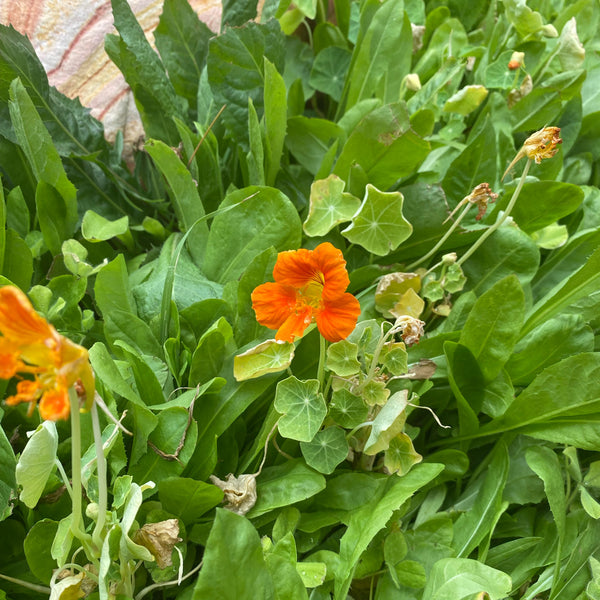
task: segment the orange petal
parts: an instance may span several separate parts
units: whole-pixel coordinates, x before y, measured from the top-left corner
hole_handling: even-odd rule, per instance
[[[348,293],[345,293],[340,296],[323,300],[323,307],[316,316],[317,327],[324,338],[331,342],[339,341],[346,338],[354,330],[359,315],[361,311],[359,302],[354,296]]]
[[[0,339],[0,378],[5,379],[10,379],[24,366],[21,360],[19,359],[20,351],[18,346],[6,338],[2,337]]]
[[[296,293],[294,289],[274,283],[265,283],[257,287],[252,293],[252,307],[255,311],[257,320],[260,324],[272,329],[278,329],[290,315],[296,304]]]
[[[40,395],[41,386],[37,380],[23,380],[17,383],[17,393],[14,395],[6,399],[6,404],[13,406],[23,402],[35,402]]]
[[[18,288],[14,286],[6,286],[0,289],[0,330],[5,337],[20,344],[25,345],[40,343],[56,342],[58,335],[55,329],[50,325],[34,310],[26,295]]]
[[[39,412],[42,419],[47,420],[67,420],[70,414],[70,403],[67,389],[62,387],[58,387],[45,391],[39,404]]]
[[[301,337],[308,326],[312,321],[313,311],[311,307],[306,305],[299,310],[292,312],[278,330],[275,339],[283,341],[292,342],[297,338]]]
[[[299,289],[311,283],[317,283],[334,293],[343,293],[349,285],[349,278],[345,267],[346,262],[341,251],[328,242],[320,244],[313,251],[304,249],[279,253],[274,269],[273,274],[276,282]]]

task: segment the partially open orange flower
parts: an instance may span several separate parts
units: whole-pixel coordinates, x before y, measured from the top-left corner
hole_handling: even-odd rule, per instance
[[[260,285],[252,292],[252,305],[259,323],[269,328],[278,330],[276,336],[277,340],[293,342],[296,337],[301,337],[308,326],[314,321],[323,337],[332,342],[344,339],[353,331],[360,313],[360,306],[358,300],[346,291],[349,281],[342,252],[326,241],[312,250],[303,249],[279,253],[273,272],[275,282]]]
[[[62,336],[44,319],[36,313],[25,294],[19,289],[13,286],[0,287],[0,332],[4,335],[0,339],[0,378],[7,379],[19,374],[30,374],[34,379],[24,379],[18,382],[16,394],[6,399],[7,404],[14,405],[24,402],[30,402],[30,414],[39,399],[39,413],[43,419],[54,420],[67,419],[70,412],[70,405],[68,391],[79,379],[82,383],[89,403],[94,399],[94,377],[89,360],[87,350]]]

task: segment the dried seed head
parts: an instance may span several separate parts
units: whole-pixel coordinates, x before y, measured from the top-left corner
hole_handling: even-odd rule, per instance
[[[233,474],[228,474],[226,481],[221,480],[212,474],[210,477],[211,482],[218,487],[224,492],[225,509],[240,515],[244,515],[253,507],[257,500],[256,485],[256,474],[243,474],[236,478]]]
[[[488,202],[493,202],[497,199],[498,195],[492,191],[488,183],[481,183],[475,187],[471,193],[467,198],[470,203],[478,205],[478,213],[475,220],[481,220],[486,213]]]
[[[405,315],[403,315],[397,319],[395,324],[401,328],[402,332],[401,336],[406,345],[409,346],[417,343],[424,334],[424,330],[425,322],[415,318]]]
[[[530,136],[525,142],[523,146],[523,151],[527,157],[534,160],[537,164],[541,163],[542,159],[551,158],[558,152],[557,145],[563,142],[559,136],[560,132],[560,128],[556,127],[545,127]]]
[[[134,534],[133,538],[136,543],[147,548],[154,557],[159,568],[164,568],[172,565],[172,554],[175,544],[183,541],[179,536],[179,526],[178,519],[173,518],[164,521],[153,523],[147,523]]]

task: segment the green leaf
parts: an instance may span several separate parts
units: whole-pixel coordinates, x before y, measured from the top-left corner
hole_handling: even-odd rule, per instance
[[[242,27],[230,28],[210,42],[207,63],[209,81],[217,106],[228,105],[222,115],[223,121],[235,139],[247,149],[248,139],[248,98],[250,98],[260,118],[263,112],[263,97],[265,80],[264,67],[265,58],[273,64],[279,73],[283,71],[284,39],[277,21],[273,19],[264,24],[252,22],[245,23]]]
[[[266,566],[260,539],[258,533],[246,518],[222,509],[217,509],[216,517],[206,544],[202,569],[195,585],[192,600],[200,600],[206,598],[221,598],[225,600],[253,600],[258,597],[265,600],[276,600],[272,578]]]
[[[249,518],[254,518],[278,508],[293,504],[314,496],[325,488],[326,482],[323,476],[305,465],[302,459],[288,461],[282,465],[265,468],[262,473],[257,479],[257,502],[248,514]]]
[[[446,112],[456,113],[462,115],[467,115],[476,110],[488,95],[488,91],[483,85],[467,85],[451,96],[445,103],[443,109]]]
[[[434,565],[426,584],[422,600],[441,600],[447,598],[453,598],[453,600],[464,600],[485,591],[491,600],[504,600],[512,589],[511,579],[507,574],[492,568],[478,561],[464,558],[446,558],[440,560]]]
[[[14,453],[9,441],[3,429],[0,429],[0,522],[9,517],[12,511],[11,499],[16,493],[17,484],[15,476],[16,461]]]
[[[241,381],[258,377],[268,373],[279,372],[289,367],[294,357],[294,344],[275,340],[268,340],[247,350],[243,353],[234,357],[234,368],[233,373],[236,380]]]
[[[57,532],[58,526],[58,522],[48,519],[42,519],[34,524],[29,530],[23,546],[24,553],[30,570],[33,575],[44,584],[48,584],[57,565],[51,554],[51,550],[52,542]]]
[[[133,92],[146,134],[150,137],[162,140],[174,146],[180,141],[172,117],[184,118],[183,102],[176,94],[158,55],[151,47],[127,0],[111,0],[115,26],[121,36],[107,35],[105,42],[105,49],[110,58],[120,69]]]
[[[200,79],[207,57],[209,40],[214,34],[199,18],[189,3],[184,0],[165,0],[159,22],[154,32],[154,38],[170,80],[177,94],[187,100],[191,109],[195,110]]]
[[[207,512],[219,504],[223,498],[223,491],[216,486],[192,479],[181,477],[173,477],[161,481],[158,485],[158,495],[164,510],[180,518],[186,525],[197,521]]]
[[[436,464],[421,464],[414,467],[404,477],[391,477],[387,479],[385,484],[365,503],[352,513],[349,519],[347,529],[340,541],[340,564],[335,583],[334,600],[345,600],[351,583],[354,571],[362,554],[375,536],[387,523],[395,510],[399,508],[418,490],[427,484],[443,470],[443,466]]]
[[[365,196],[359,210],[353,218],[351,224],[341,232],[350,242],[359,244],[368,251],[379,256],[385,256],[395,249],[412,234],[412,225],[402,216],[403,195],[399,192],[382,192],[369,183],[366,188]]]
[[[326,358],[326,368],[341,377],[348,377],[359,372],[361,367],[357,357],[358,353],[358,345],[346,340],[342,340],[328,346]]]
[[[337,175],[331,174],[326,179],[314,181],[311,186],[309,211],[303,225],[304,232],[311,237],[323,236],[340,223],[350,221],[361,205],[360,200],[353,195],[343,192],[345,184]]]
[[[356,125],[343,147],[333,172],[348,183],[352,165],[359,165],[365,172],[368,182],[373,186],[382,190],[389,188],[399,179],[413,174],[429,152],[430,145],[412,130],[407,110],[402,103],[394,103],[377,108],[369,113]]]
[[[591,352],[594,348],[594,336],[590,327],[580,315],[572,314],[561,314],[556,317],[542,323],[519,341],[515,347],[514,352],[507,363],[506,368],[514,384],[519,385],[528,384],[545,368],[569,356],[584,352]]]
[[[389,342],[384,345],[380,357],[381,363],[393,376],[397,376],[405,374],[408,372],[408,356],[404,342],[397,342],[391,343]]]
[[[562,309],[592,292],[597,290],[600,277],[600,247],[598,247],[589,258],[585,264],[564,281],[559,283],[534,305],[527,315],[521,334],[525,335],[542,323],[553,317]]]
[[[230,193],[220,206],[224,207],[244,201],[241,205],[215,217],[210,230],[203,268],[205,274],[209,279],[223,283],[239,278],[252,259],[272,246],[279,251],[294,249],[300,245],[301,233],[301,225],[297,210],[282,192],[273,188],[252,186]]]
[[[508,475],[509,461],[508,453],[505,444],[500,442],[495,449],[485,475],[483,483],[477,494],[473,507],[467,512],[460,516],[456,523],[454,539],[452,544],[456,551],[458,557],[466,557],[482,542],[484,538],[492,532],[498,510],[501,504],[504,486]]]
[[[204,207],[198,193],[197,186],[194,182],[188,169],[168,145],[156,140],[150,140],[145,144],[145,149],[151,157],[165,178],[170,188],[172,201],[179,223],[180,227],[183,232],[190,230],[196,221],[205,215]],[[207,241],[208,227],[204,221],[194,226],[187,243],[196,264],[200,264],[203,256]]]
[[[319,91],[329,95],[334,101],[339,102],[342,96],[344,83],[351,59],[351,53],[347,50],[338,46],[330,46],[325,48],[320,52],[316,56],[311,69],[309,81],[310,85]]]
[[[522,288],[516,276],[512,275],[498,282],[478,299],[468,317],[461,334],[460,342],[470,350],[476,359],[486,380],[490,381],[495,378],[511,355],[518,338],[523,321],[525,308],[525,300]]]
[[[28,508],[35,508],[43,492],[49,477],[54,469],[58,444],[58,436],[55,423],[51,421],[44,421],[37,428],[27,443],[17,463],[16,470],[16,484],[22,487],[19,498]]]
[[[535,11],[528,7],[525,0],[503,0],[503,2],[508,20],[516,30],[520,36],[524,38],[538,32],[544,25],[543,19],[539,12]]]
[[[316,433],[312,441],[300,443],[302,453],[308,465],[318,471],[325,474],[331,474],[340,463],[345,460],[348,454],[348,444],[343,430],[337,427],[328,427]]]
[[[345,428],[351,429],[366,421],[368,414],[368,407],[362,398],[345,389],[341,389],[333,392],[331,400],[329,404],[329,415],[336,423]]]
[[[558,531],[559,539],[563,540],[566,530],[566,524],[567,502],[562,474],[562,470],[557,455],[549,447],[537,445],[531,446],[526,450],[526,459],[529,466],[542,480],[544,484],[544,488],[556,526]]]
[[[392,395],[387,401],[372,423],[370,435],[365,444],[363,452],[368,455],[374,455],[381,451],[387,450],[392,439],[402,432],[406,419],[406,415],[405,410],[408,403],[408,390],[402,390]]]
[[[230,324],[222,316],[202,335],[194,352],[191,360],[189,380],[191,386],[195,386],[199,383],[204,383],[215,377],[220,373],[226,359],[233,347],[233,331]]]
[[[127,216],[121,218],[114,221],[108,220],[91,210],[87,210],[84,215],[81,226],[82,235],[86,241],[94,242],[105,241],[126,233],[129,227],[129,220]]]
[[[300,380],[292,376],[278,383],[275,396],[274,406],[277,411],[283,415],[278,426],[280,434],[284,437],[306,442],[310,442],[318,431],[326,415],[327,410],[323,396],[319,391],[319,382],[315,380]]]
[[[267,185],[274,185],[277,174],[279,172],[286,132],[287,112],[286,87],[283,79],[274,64],[265,57],[264,62],[264,111],[266,155],[266,168],[265,179]]]
[[[415,451],[412,441],[408,435],[402,432],[390,440],[389,445],[384,455],[384,464],[387,470],[391,473],[396,473],[401,476],[405,475],[414,465],[420,463],[423,458],[420,454]]]

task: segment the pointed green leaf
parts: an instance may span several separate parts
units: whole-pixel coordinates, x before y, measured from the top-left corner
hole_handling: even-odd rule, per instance
[[[311,186],[309,211],[303,226],[305,233],[312,237],[325,235],[338,224],[346,221],[350,221],[360,206],[360,200],[353,195],[343,192],[345,184],[338,176],[331,174],[325,179],[315,181]]]
[[[87,241],[94,242],[104,241],[123,234],[127,232],[129,221],[127,215],[115,221],[111,221],[91,210],[87,210],[84,215],[81,226],[81,231],[83,236]]]
[[[477,109],[482,102],[484,101],[488,94],[488,90],[483,85],[467,85],[451,96],[445,103],[443,109],[446,112],[457,113],[463,115],[467,115]]]
[[[274,406],[277,411],[283,415],[278,426],[280,434],[284,437],[306,442],[310,442],[318,431],[326,415],[327,410],[323,396],[319,391],[319,382],[315,380],[308,380],[302,381],[292,376],[278,383],[275,397]]]
[[[343,377],[348,377],[352,375],[357,374],[360,370],[361,365],[357,358],[358,350],[358,345],[346,340],[341,340],[330,345],[327,349],[326,368],[332,371],[337,375]]]
[[[329,427],[318,432],[310,442],[301,442],[300,445],[302,453],[308,465],[318,471],[325,474],[331,474],[340,463],[345,460],[348,454],[348,444],[343,430],[338,427]]]
[[[16,459],[13,450],[7,437],[3,429],[0,429],[0,522],[9,516],[12,510],[10,501],[17,486],[15,476]]]
[[[273,63],[264,57],[264,112],[266,157],[266,170],[265,177],[267,185],[275,186],[275,180],[279,171],[283,151],[284,141],[286,134],[287,112],[286,86],[282,77]]]
[[[55,423],[51,421],[44,421],[35,431],[27,443],[18,461],[16,468],[16,482],[21,487],[20,500],[30,508],[34,508],[39,500],[49,477],[55,467],[56,454],[58,446],[58,436]]]
[[[421,462],[423,458],[414,448],[412,441],[407,434],[403,432],[390,440],[389,446],[384,455],[384,464],[387,470],[391,473],[396,473],[401,476],[405,475],[411,468],[414,465]]]
[[[368,455],[374,455],[381,451],[386,450],[389,446],[390,441],[402,431],[406,420],[406,415],[405,410],[408,403],[408,390],[402,390],[392,395],[375,418],[372,423],[370,435],[364,447],[364,453]]]
[[[272,373],[281,371],[289,367],[294,356],[294,344],[292,343],[275,340],[268,340],[234,357],[234,362],[233,373],[236,380],[241,381],[258,377],[268,373]]]
[[[358,212],[353,218],[351,224],[341,232],[349,241],[360,245],[370,252],[379,256],[385,256],[395,249],[412,234],[412,225],[402,216],[403,195],[399,192],[382,192],[369,183],[366,188],[365,196]]]

